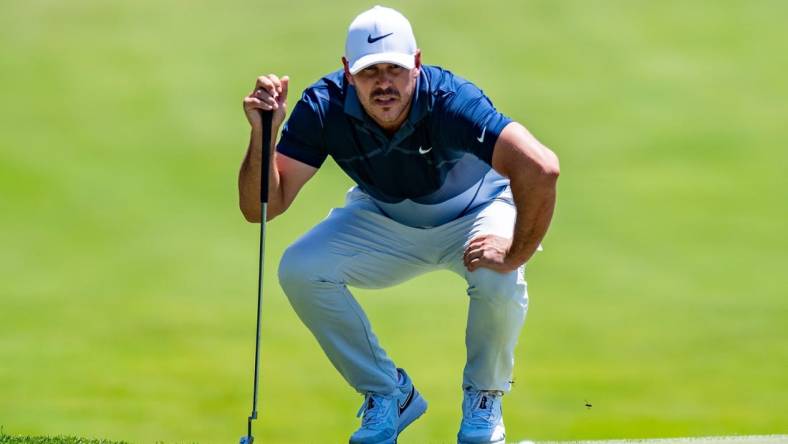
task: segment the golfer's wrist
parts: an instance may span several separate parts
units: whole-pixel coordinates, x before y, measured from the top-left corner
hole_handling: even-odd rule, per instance
[[[532,253],[530,253],[521,249],[516,250],[511,248],[504,257],[504,265],[512,271],[515,270],[524,264],[528,260]]]

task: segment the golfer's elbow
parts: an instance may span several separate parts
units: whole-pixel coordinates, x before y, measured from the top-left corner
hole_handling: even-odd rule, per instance
[[[516,161],[512,166],[513,172],[509,177],[520,176],[519,178],[528,182],[535,186],[542,188],[553,188],[557,185],[557,180],[560,174],[560,167],[558,157],[549,149],[545,147],[541,147],[529,157],[522,157],[519,166]]]
[[[495,145],[492,158],[492,165],[498,172],[512,180],[524,180],[534,185],[544,186],[554,185],[560,173],[560,168],[557,155],[551,150],[540,142],[524,127],[518,123],[514,122],[505,127]]]
[[[545,180],[552,182],[556,182],[560,174],[560,167],[559,160],[556,154],[548,148],[545,147],[539,162],[540,174]]]
[[[261,210],[259,205],[251,205],[245,204],[243,200],[240,203],[240,209],[246,221],[252,223],[261,223]]]
[[[262,211],[261,206],[258,201],[255,205],[247,205],[241,202],[240,207],[242,213],[246,221],[252,223],[260,223],[262,219]],[[283,213],[284,210],[275,205],[269,204],[266,209],[266,221],[270,221]]]
[[[285,210],[272,205],[267,208],[266,221],[270,221],[282,214]]]

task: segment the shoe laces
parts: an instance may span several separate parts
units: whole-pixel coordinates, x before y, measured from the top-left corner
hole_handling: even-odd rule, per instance
[[[356,415],[357,417],[361,417],[363,414],[362,423],[362,427],[365,427],[385,422],[386,416],[388,410],[387,405],[390,404],[389,399],[382,395],[371,393],[367,393],[364,401]]]
[[[479,426],[486,426],[493,425],[498,422],[500,411],[500,406],[496,403],[500,403],[500,399],[504,394],[499,391],[474,391],[467,392],[468,411],[465,416],[466,422],[472,425]]]

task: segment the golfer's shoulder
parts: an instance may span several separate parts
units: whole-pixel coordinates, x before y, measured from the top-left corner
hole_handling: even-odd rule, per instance
[[[466,79],[445,68],[434,65],[422,65],[422,72],[428,83],[430,92],[434,95],[446,94],[455,92],[463,86],[464,84],[469,83]]]
[[[306,104],[316,112],[324,114],[333,106],[342,106],[345,94],[344,85],[343,70],[338,70],[325,75],[304,89],[300,100]]]
[[[436,102],[436,105],[447,105],[459,99],[460,100],[476,97],[483,94],[481,90],[472,82],[461,76],[456,74],[449,70],[438,66],[423,65],[423,71],[429,85],[429,89]]]

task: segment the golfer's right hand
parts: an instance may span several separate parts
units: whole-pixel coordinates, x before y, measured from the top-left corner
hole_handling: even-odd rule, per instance
[[[260,130],[262,127],[262,122],[259,110],[272,110],[274,111],[272,124],[274,128],[280,127],[286,116],[286,103],[289,79],[288,75],[280,78],[274,74],[270,74],[266,76],[261,76],[257,78],[254,90],[243,99],[243,106],[247,119],[253,128]]]

